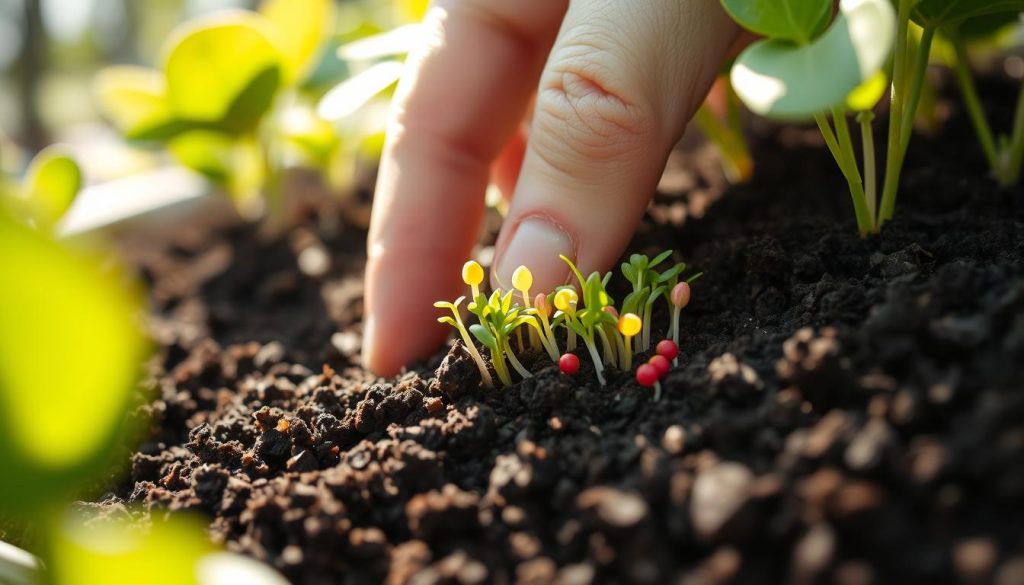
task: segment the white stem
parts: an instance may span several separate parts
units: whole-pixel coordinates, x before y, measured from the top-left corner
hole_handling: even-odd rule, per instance
[[[576,334],[572,329],[567,327],[567,352],[573,352],[576,348]]]
[[[592,340],[583,339],[591,356],[595,368],[595,372],[599,382],[603,387],[606,383],[603,374],[603,366],[596,347]]]
[[[0,540],[0,583],[15,585],[32,585],[37,583],[36,577],[39,571],[39,564],[36,558],[29,553]]]
[[[518,373],[524,378],[529,378],[533,375],[527,370],[526,370],[516,357],[507,341],[505,343],[504,351],[508,358],[509,362],[516,371]]]

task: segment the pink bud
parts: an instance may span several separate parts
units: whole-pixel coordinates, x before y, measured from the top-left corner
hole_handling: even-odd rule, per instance
[[[547,296],[543,293],[539,293],[535,296],[534,303],[534,307],[542,316],[547,317],[551,315],[551,306],[548,301]]]
[[[681,282],[672,289],[670,296],[670,300],[675,307],[682,309],[689,303],[691,294],[689,283]]]
[[[612,316],[617,320],[619,319],[619,314],[615,307],[610,305],[603,308],[604,311]]]

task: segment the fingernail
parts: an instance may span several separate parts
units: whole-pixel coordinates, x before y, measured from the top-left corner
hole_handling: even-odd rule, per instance
[[[534,291],[549,291],[556,286],[564,284],[569,274],[569,268],[558,256],[563,255],[573,259],[574,253],[572,241],[568,234],[558,226],[543,218],[528,218],[520,223],[512,239],[499,260],[496,272],[496,277],[500,286],[507,291],[511,285],[513,272],[521,265],[528,267],[534,276]]]

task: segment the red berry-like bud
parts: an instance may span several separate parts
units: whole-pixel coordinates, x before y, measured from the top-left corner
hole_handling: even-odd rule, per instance
[[[658,382],[659,376],[658,369],[654,366],[650,364],[643,364],[637,368],[636,377],[637,382],[643,386],[648,387],[654,386]]]
[[[648,363],[657,369],[659,379],[665,377],[668,373],[670,369],[670,362],[665,356],[659,355],[655,355],[649,359]]]
[[[689,284],[685,282],[681,282],[674,287],[670,293],[670,302],[676,307],[682,309],[690,302],[691,292]]]
[[[673,341],[669,339],[666,339],[659,342],[656,347],[657,354],[664,357],[668,360],[672,360],[676,358],[679,353],[677,344]]]
[[[560,369],[564,374],[571,375],[575,374],[579,371],[580,365],[580,360],[575,354],[567,353],[560,356],[558,364]]]

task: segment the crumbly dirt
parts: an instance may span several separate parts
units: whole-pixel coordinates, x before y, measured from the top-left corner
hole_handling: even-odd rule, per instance
[[[126,245],[153,287],[152,329],[160,347],[148,383],[159,397],[143,409],[153,420],[148,438],[131,458],[130,473],[94,507],[143,517],[188,509],[208,516],[213,540],[274,565],[296,584],[838,583],[1023,583],[1024,570],[1024,191],[998,188],[988,177],[976,142],[955,101],[943,101],[953,116],[938,136],[914,138],[896,218],[878,238],[857,239],[844,183],[813,130],[755,124],[758,173],[750,184],[727,189],[705,149],[674,157],[659,195],[628,251],[653,253],[670,248],[707,275],[694,286],[693,302],[683,313],[680,365],[667,376],[660,403],[626,374],[611,372],[608,387],[598,386],[586,358],[578,375],[566,377],[541,356],[525,356],[536,377],[488,392],[458,344],[398,379],[378,380],[356,366],[360,342],[364,229],[357,213],[315,212],[303,229],[269,240],[245,225],[191,230],[167,246]],[[995,121],[1007,128],[1015,84],[995,79],[984,86]],[[655,326],[664,327],[668,315],[659,310]]]

